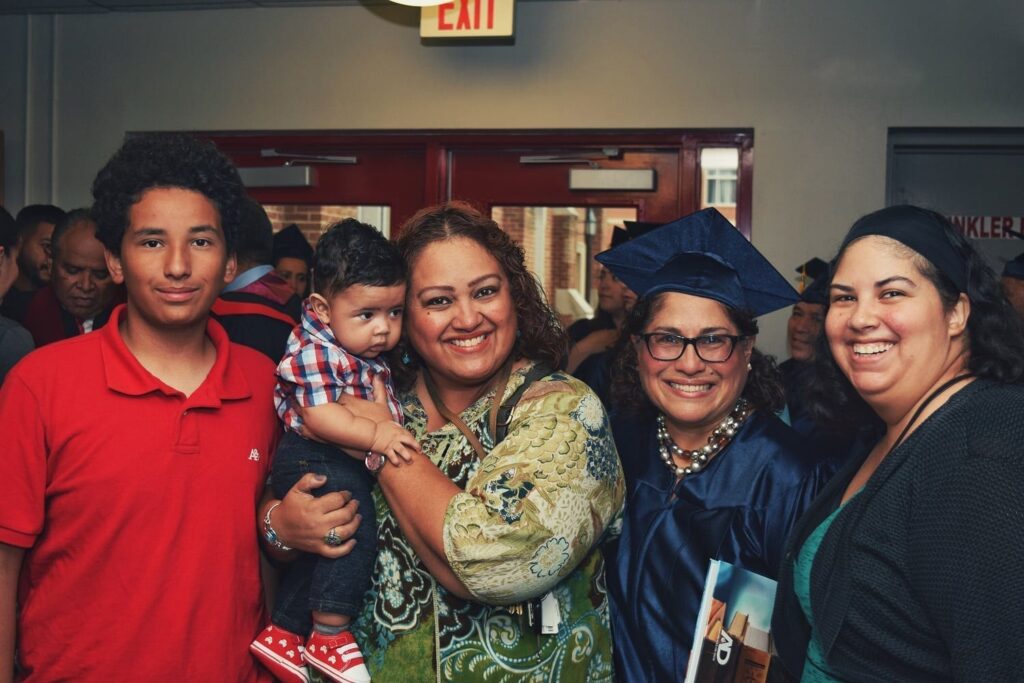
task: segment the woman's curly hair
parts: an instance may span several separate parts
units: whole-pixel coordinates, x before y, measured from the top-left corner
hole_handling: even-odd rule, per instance
[[[246,193],[240,177],[232,162],[211,143],[185,134],[146,134],[129,138],[98,173],[92,185],[94,203],[91,212],[97,227],[97,237],[111,253],[119,256],[124,235],[128,226],[130,208],[139,201],[145,191],[155,188],[179,188],[198,192],[211,201],[217,209],[228,252],[233,254],[241,224]]]
[[[558,367],[567,351],[568,337],[557,316],[547,302],[542,287],[526,266],[524,251],[492,220],[483,215],[466,202],[452,201],[421,210],[403,225],[397,243],[399,250],[408,266],[410,279],[414,271],[416,259],[423,249],[435,242],[460,238],[471,239],[481,246],[499,262],[508,280],[519,332],[513,350],[513,357],[545,362],[552,368]],[[393,365],[397,382],[404,387],[410,384],[419,365],[415,352],[403,341],[410,363]]]
[[[984,259],[941,213],[915,207],[918,213],[938,226],[943,239],[947,239],[966,266],[966,292],[970,305],[965,342],[968,369],[976,376],[1002,383],[1021,383],[1024,379],[1024,324],[1005,296],[997,275]],[[822,422],[847,433],[855,431],[867,422],[877,422],[877,415],[863,400],[835,362],[823,329],[816,343],[815,372],[807,390],[808,400],[814,414]],[[956,304],[961,293],[950,279],[919,253],[897,241],[888,238],[889,245],[898,256],[910,259],[921,275],[935,286],[947,312]],[[847,248],[858,240],[854,240],[842,248],[830,264],[830,274],[834,274]],[[825,316],[829,305],[826,301]]]
[[[635,336],[641,334],[659,308],[665,296],[673,292],[664,292],[639,300],[634,306],[624,325],[614,351],[611,392],[613,410],[625,414],[651,414],[656,410],[641,386],[638,369],[638,353],[645,353],[643,346],[635,343]],[[753,404],[755,408],[771,412],[781,410],[785,402],[781,374],[772,356],[764,354],[754,347],[750,360],[751,368],[741,395]],[[736,327],[739,335],[752,337],[758,335],[758,326],[754,317],[749,312],[722,305],[729,319]]]

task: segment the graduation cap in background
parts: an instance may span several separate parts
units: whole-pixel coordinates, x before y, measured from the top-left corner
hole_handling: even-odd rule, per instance
[[[1008,277],[1016,279],[1024,279],[1024,251],[1022,253],[1006,263],[1002,272],[1002,277]],[[1013,230],[1004,229],[1004,232],[1008,232],[1012,235],[1020,239],[1024,239],[1024,234]]]
[[[1005,264],[1002,272],[1002,276],[1018,279],[1024,279],[1024,253],[1022,253]]]
[[[273,241],[273,259],[275,263],[281,258],[290,257],[305,261],[312,268],[314,253],[313,249],[297,225],[293,223],[284,228],[275,235]]]
[[[611,240],[610,248],[614,248],[650,231],[664,224],[663,223],[636,221],[623,221],[625,228],[614,228]]]
[[[614,227],[613,230],[610,242],[610,248],[614,248],[629,241],[629,234],[624,228]]]
[[[818,257],[814,257],[799,266],[795,270],[799,275],[799,295],[801,301],[814,304],[825,304],[827,300],[828,269],[828,263]]]
[[[666,291],[675,291],[713,299],[735,309],[745,309],[758,316],[792,305],[799,299],[796,291],[759,251],[717,210],[709,208],[656,228],[621,245],[597,255],[596,259],[642,298]]]

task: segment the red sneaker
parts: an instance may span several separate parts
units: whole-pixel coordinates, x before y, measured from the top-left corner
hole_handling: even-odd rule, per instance
[[[346,630],[334,636],[328,636],[315,631],[308,637],[303,656],[305,661],[333,681],[340,683],[369,683],[371,679],[363,660],[362,654],[350,631]]]
[[[303,661],[303,642],[302,637],[271,624],[250,644],[250,650],[256,659],[262,664],[280,681],[288,682],[309,683],[310,679]]]

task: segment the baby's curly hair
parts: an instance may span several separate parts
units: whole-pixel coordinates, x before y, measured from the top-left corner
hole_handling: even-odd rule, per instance
[[[98,173],[92,185],[94,204],[91,211],[97,226],[97,237],[111,253],[119,256],[124,235],[128,225],[130,208],[139,201],[145,191],[155,188],[179,188],[198,192],[211,201],[217,209],[229,254],[234,253],[246,194],[242,181],[232,162],[211,143],[185,134],[146,134],[129,138]]]
[[[404,284],[407,278],[406,264],[394,243],[389,241],[374,227],[351,218],[347,218],[330,226],[320,238],[316,246],[313,273],[314,291],[325,297],[330,297],[356,284],[369,286],[386,287]]]

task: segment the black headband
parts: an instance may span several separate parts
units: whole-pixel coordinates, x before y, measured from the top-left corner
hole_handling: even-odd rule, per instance
[[[871,235],[884,236],[898,241],[924,257],[952,282],[959,292],[967,292],[967,262],[946,236],[943,224],[936,214],[911,206],[896,206],[880,210],[859,219],[849,231],[841,246],[840,253],[854,240]]]

